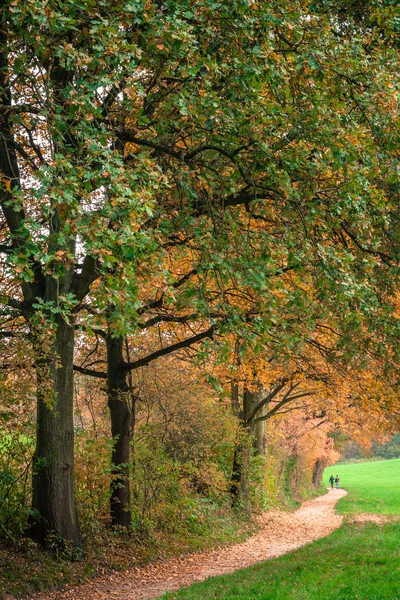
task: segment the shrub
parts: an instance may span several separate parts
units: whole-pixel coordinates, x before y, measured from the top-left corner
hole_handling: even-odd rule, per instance
[[[31,492],[31,474],[32,456],[34,448],[34,437],[25,434],[0,429],[0,535],[12,538],[24,530],[30,512]]]

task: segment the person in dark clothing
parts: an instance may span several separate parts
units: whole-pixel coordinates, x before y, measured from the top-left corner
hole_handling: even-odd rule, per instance
[[[329,479],[329,481],[331,485],[331,489],[333,489],[334,485],[335,479],[333,475],[331,475]]]

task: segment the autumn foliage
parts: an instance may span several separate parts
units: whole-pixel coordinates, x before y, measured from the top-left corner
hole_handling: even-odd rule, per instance
[[[176,1],[66,3],[7,0],[0,9],[0,218],[1,289],[0,514],[3,537],[14,539],[24,533],[45,547],[80,558],[82,544],[101,544],[110,531],[133,534],[137,543],[163,535],[199,540],[214,536],[220,522],[298,500],[319,488],[323,468],[337,460],[343,438],[365,445],[399,428],[398,165],[398,47],[393,35],[399,27],[390,3],[370,3],[363,13],[327,2]]]

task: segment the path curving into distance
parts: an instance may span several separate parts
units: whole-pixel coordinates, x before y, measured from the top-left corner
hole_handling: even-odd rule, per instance
[[[344,490],[331,490],[325,495],[306,502],[294,513],[275,511],[264,512],[260,519],[260,530],[245,542],[216,550],[193,554],[142,567],[134,567],[124,572],[102,577],[73,588],[67,591],[32,597],[32,600],[148,600],[157,598],[166,592],[170,592],[217,575],[227,574],[294,550],[328,535],[342,524],[342,517],[334,512],[334,506],[339,499],[348,493]]]

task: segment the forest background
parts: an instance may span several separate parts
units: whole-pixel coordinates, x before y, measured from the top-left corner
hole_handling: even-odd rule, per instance
[[[398,15],[395,2],[301,2],[258,3],[251,0],[144,2],[6,0],[1,7],[0,58],[1,291],[0,520],[2,543],[27,549],[32,542],[72,559],[116,543],[131,548],[183,549],[232,538],[254,511],[297,501],[319,487],[324,467],[337,461],[343,441],[351,438],[367,449],[374,440],[384,440],[399,428],[398,336],[399,192],[399,95]]]

